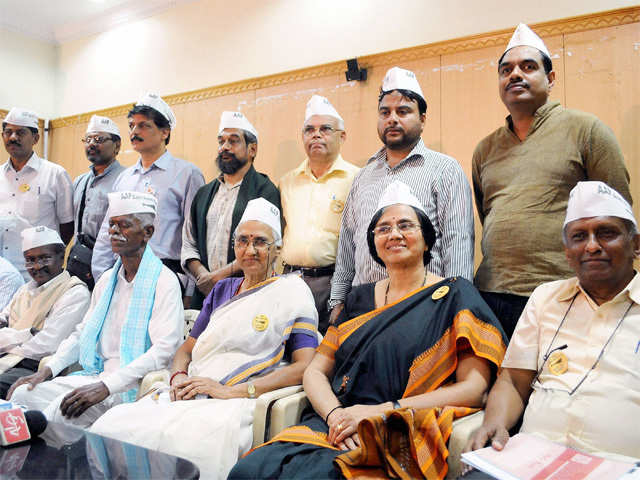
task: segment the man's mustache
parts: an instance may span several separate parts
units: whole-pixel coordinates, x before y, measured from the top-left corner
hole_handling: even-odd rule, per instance
[[[136,135],[133,136],[129,138],[131,139],[129,140],[134,141],[134,140],[137,141],[141,141],[139,142],[145,141],[142,138]]]

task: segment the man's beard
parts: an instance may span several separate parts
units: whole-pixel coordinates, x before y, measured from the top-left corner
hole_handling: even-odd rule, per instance
[[[247,164],[248,158],[243,160],[239,159],[232,153],[225,154],[232,158],[228,160],[223,160],[221,154],[217,155],[216,162],[219,169],[223,174],[228,174],[230,175],[235,173]]]

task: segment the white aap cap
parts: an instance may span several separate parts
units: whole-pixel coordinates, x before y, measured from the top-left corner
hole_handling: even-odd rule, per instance
[[[317,95],[313,95],[306,105],[305,118],[306,123],[309,119],[309,118],[315,115],[331,116],[343,122],[342,118],[327,98]]]
[[[176,127],[177,123],[174,113],[167,103],[158,95],[153,93],[147,93],[141,97],[135,105],[138,106],[147,106],[154,109],[159,112],[162,116],[166,118],[169,123],[172,130]]]
[[[25,127],[29,127],[38,129],[38,118],[36,114],[30,111],[21,108],[13,107],[2,121],[11,124]]]
[[[426,103],[426,100],[414,72],[397,67],[393,67],[388,70],[383,80],[382,87],[382,91],[386,92],[394,90],[408,90],[413,92],[420,96]]]
[[[426,212],[420,201],[411,191],[410,187],[404,183],[396,180],[386,187],[378,203],[376,212],[391,205],[402,204],[413,206],[420,210],[426,214]]]
[[[231,111],[223,111],[221,115],[218,133],[219,135],[224,129],[228,128],[241,129],[249,132],[253,134],[257,140],[258,136],[257,131],[245,116],[241,112]]]
[[[140,213],[149,213],[155,215],[157,210],[157,201],[156,197],[150,194],[146,193],[131,191],[113,192],[108,194],[109,205],[108,210],[108,218],[112,217]]]
[[[540,37],[529,28],[526,24],[520,23],[515,30],[503,54],[514,47],[523,46],[529,46],[537,49],[544,53],[547,57],[552,58],[546,46]]]
[[[110,118],[96,115],[93,115],[90,120],[87,128],[86,133],[107,133],[116,135],[119,137],[121,137],[120,131],[117,125]]]
[[[238,225],[248,221],[259,221],[269,226],[273,230],[275,243],[278,246],[282,245],[281,236],[280,209],[265,199],[260,197],[260,198],[253,199],[248,202],[240,221]]]
[[[584,181],[579,183],[571,190],[569,198],[566,215],[564,222],[563,227],[575,220],[586,218],[601,216],[613,216],[628,220],[637,226],[631,206],[618,192],[604,183],[599,181]]]
[[[45,226],[37,226],[25,229],[21,232],[22,242],[22,251],[24,252],[30,249],[52,244],[59,244],[65,246],[58,232]]]

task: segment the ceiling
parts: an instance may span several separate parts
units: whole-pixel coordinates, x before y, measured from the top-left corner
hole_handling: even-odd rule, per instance
[[[59,44],[66,41],[103,32],[122,24],[141,19],[171,8],[179,4],[195,0],[36,0],[0,0],[0,28],[15,31],[50,43]]]

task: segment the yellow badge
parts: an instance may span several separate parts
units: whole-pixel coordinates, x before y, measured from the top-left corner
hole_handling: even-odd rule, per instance
[[[341,201],[336,199],[333,199],[330,205],[330,209],[335,213],[340,213],[343,211],[344,207],[344,202]]]
[[[19,186],[19,190],[24,193],[30,190],[30,185],[26,183],[23,184]]]
[[[568,370],[568,358],[562,351],[557,351],[553,352],[549,358],[548,363],[549,370],[552,374],[556,375],[560,375],[564,373]]]
[[[432,299],[434,300],[438,300],[443,297],[447,295],[449,291],[449,287],[445,285],[438,288],[432,295]]]
[[[269,321],[267,316],[263,314],[258,314],[260,315],[255,316],[252,321],[252,326],[255,330],[259,332],[264,331],[268,327]]]

